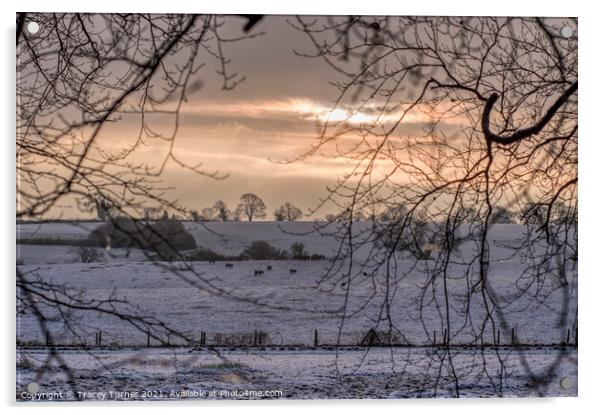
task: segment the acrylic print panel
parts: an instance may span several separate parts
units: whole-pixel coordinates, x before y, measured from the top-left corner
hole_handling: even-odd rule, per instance
[[[64,14],[25,13],[17,15],[17,344],[16,400],[85,400],[294,399],[577,396],[577,20],[573,18],[170,15]]]

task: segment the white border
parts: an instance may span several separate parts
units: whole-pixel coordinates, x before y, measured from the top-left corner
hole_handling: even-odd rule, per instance
[[[508,0],[493,2],[459,0],[455,1],[436,0],[422,1],[392,1],[328,0],[280,1],[272,0],[182,1],[126,1],[112,0],[86,3],[80,0],[57,0],[53,1],[35,0],[25,0],[18,3],[15,11],[64,12],[68,11],[109,12],[195,13],[233,13],[306,14],[323,14],[412,15],[460,15],[464,16],[485,15],[556,16],[576,16],[579,11],[586,8],[572,2],[552,0],[545,1],[541,0],[530,1],[518,0]]]
[[[602,165],[602,141],[600,126],[602,103],[600,45],[602,21],[594,2],[505,0],[501,1],[478,1],[440,0],[410,1],[307,0],[294,2],[258,0],[131,2],[120,0],[108,0],[89,2],[69,0],[23,0],[16,2],[2,2],[3,63],[0,67],[4,94],[0,101],[3,109],[1,113],[4,136],[1,140],[3,168],[1,184],[3,201],[0,205],[0,212],[3,234],[0,256],[3,271],[3,322],[1,403],[8,409],[5,413],[30,413],[37,409],[48,415],[85,412],[89,414],[118,414],[141,410],[148,414],[164,414],[169,406],[175,406],[178,414],[225,412],[252,414],[281,413],[285,410],[288,415],[341,410],[352,415],[374,410],[384,413],[429,413],[448,414],[459,413],[498,414],[525,410],[548,414],[587,413],[589,407],[599,406],[601,381],[600,349],[602,345],[600,310],[602,290],[599,260],[601,247]],[[500,15],[579,16],[580,89],[579,93],[580,137],[580,212],[579,373],[579,398],[451,400],[363,401],[214,402],[173,403],[111,404],[109,409],[101,403],[31,405],[14,403],[15,368],[14,355],[14,293],[15,233],[14,229],[15,171],[14,156],[15,60],[14,31],[16,11],[152,12],[211,13],[335,14],[472,15]]]

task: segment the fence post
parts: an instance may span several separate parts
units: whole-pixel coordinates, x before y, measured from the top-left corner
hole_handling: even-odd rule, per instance
[[[254,339],[253,344],[256,348],[257,345],[258,339],[258,334],[257,330],[254,330]]]
[[[318,331],[316,328],[314,331],[314,347],[317,347],[318,345]]]
[[[47,329],[46,333],[46,337],[45,342],[46,342],[46,346],[49,346],[51,342],[50,333]]]
[[[433,345],[436,345],[437,343],[436,331],[434,329],[433,334]]]
[[[515,331],[514,327],[512,327],[511,332],[511,345],[514,345],[515,343]]]
[[[568,345],[570,341],[570,329],[567,329],[567,333],[566,344]]]
[[[497,344],[495,345],[499,345],[500,343],[501,338],[500,335],[500,331],[498,328],[497,333],[497,339],[495,343]]]
[[[150,347],[150,332],[151,331],[147,330],[147,347]]]

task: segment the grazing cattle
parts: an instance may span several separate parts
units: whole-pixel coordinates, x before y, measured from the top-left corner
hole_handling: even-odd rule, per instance
[[[260,275],[261,275],[265,272],[261,270],[254,270],[254,274],[255,276]]]
[[[268,265],[267,268],[268,271],[271,271],[272,270],[272,266],[270,265]]]
[[[297,270],[295,269],[290,269],[289,272],[291,274],[296,274]]]
[[[234,265],[231,263],[226,263],[225,266],[226,264],[226,268],[233,268]]]
[[[209,264],[215,264],[215,260],[209,260]]]

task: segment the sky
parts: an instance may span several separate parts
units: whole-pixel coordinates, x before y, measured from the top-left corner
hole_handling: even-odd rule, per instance
[[[203,163],[203,170],[209,172],[217,171],[226,178],[218,180],[194,174],[173,163],[168,163],[162,178],[165,185],[175,187],[168,194],[186,207],[200,211],[221,198],[233,209],[243,193],[252,192],[261,197],[268,207],[268,219],[272,219],[272,212],[283,203],[290,202],[306,211],[327,194],[326,187],[335,183],[337,178],[349,170],[350,162],[323,154],[315,155],[305,160],[289,162],[310,149],[318,134],[318,123],[328,117],[332,120],[347,116],[341,110],[330,112],[338,91],[329,83],[341,76],[322,61],[296,55],[294,51],[311,52],[313,47],[306,35],[294,29],[287,21],[288,16],[269,16],[260,22],[251,33],[265,32],[258,37],[225,44],[224,52],[230,60],[229,70],[245,77],[245,81],[231,90],[223,91],[220,77],[214,74],[215,62],[208,61],[207,67],[198,73],[201,88],[188,96],[180,112],[179,128],[174,153],[190,164]],[[137,134],[138,120],[119,122],[105,129],[102,140],[112,142],[118,148]],[[158,164],[166,152],[165,143],[155,143],[136,150],[135,158]],[[226,22],[225,33],[240,37],[245,20],[231,16]],[[335,210],[326,208],[312,217],[322,217]],[[156,128],[170,128],[167,124]]]
[[[209,173],[217,172],[220,180],[193,173],[172,161],[167,163],[160,177],[160,188],[169,187],[165,198],[177,201],[179,206],[198,211],[211,206],[218,200],[224,200],[233,211],[243,193],[256,193],[267,205],[268,221],[279,206],[287,202],[292,203],[307,213],[318,205],[338,179],[350,171],[355,164],[354,160],[335,156],[336,146],[325,146],[310,157],[299,159],[300,155],[307,153],[317,141],[321,124],[325,121],[342,121],[346,119],[352,124],[374,120],[368,110],[350,115],[343,104],[333,109],[340,92],[332,83],[343,80],[343,76],[320,59],[300,55],[314,52],[314,46],[308,37],[290,25],[291,16],[267,16],[254,27],[248,39],[223,43],[224,54],[228,60],[228,71],[244,77],[244,81],[231,90],[224,90],[222,78],[216,73],[219,63],[202,49],[197,62],[206,64],[188,83],[195,86],[187,92],[186,100],[179,110],[178,129],[172,154],[190,165],[202,164],[202,171]],[[119,120],[105,124],[94,143],[109,153],[118,154],[136,141],[141,124],[139,115],[121,115]],[[158,139],[148,140],[128,157],[127,161],[134,164],[142,163],[152,167],[160,166],[168,153],[169,143]],[[241,37],[245,21],[242,17],[228,16],[219,33],[224,37]],[[156,131],[169,135],[174,125],[173,118],[162,116],[146,116],[146,124]],[[425,119],[408,116],[395,133],[400,137],[419,131],[424,125]],[[50,215],[64,218],[82,216],[76,205],[67,201],[58,205]],[[335,205],[326,205],[305,219],[318,219],[339,211]],[[349,145],[352,139],[344,137],[337,141],[337,146]],[[400,114],[389,114],[393,121]],[[157,85],[165,81],[156,78]]]
[[[478,120],[471,113],[470,103],[431,93],[434,88],[423,91],[415,108],[409,104],[416,101],[425,80],[439,71],[446,76],[436,63],[422,62],[425,55],[388,45],[370,49],[375,63],[369,70],[375,78],[370,84],[379,90],[353,85],[340,103],[340,82],[349,80],[320,58],[309,58],[303,54],[315,54],[315,46],[307,34],[293,27],[295,16],[267,16],[252,28],[247,39],[221,42],[228,72],[245,78],[232,89],[224,90],[214,42],[205,38],[195,63],[204,65],[189,81],[185,99],[175,115],[141,113],[140,104],[144,89],[130,95],[108,122],[103,122],[100,135],[94,138],[97,160],[105,160],[105,154],[117,156],[137,142],[142,125],[167,137],[178,124],[174,142],[155,137],[147,138],[128,155],[125,162],[153,169],[165,165],[154,190],[187,210],[201,211],[222,199],[234,210],[242,193],[255,193],[267,204],[268,221],[279,206],[289,201],[308,213],[329,195],[329,189],[355,168],[364,151],[381,138],[373,136],[350,156],[341,156],[337,150],[348,149],[357,143],[359,134],[348,134],[304,157],[319,142],[321,125],[326,121],[343,121],[352,125],[372,124],[380,110],[387,108],[370,132],[378,135],[399,120],[404,110],[412,108],[379,149],[372,177],[381,178],[380,173],[391,173],[386,182],[387,192],[399,182],[412,183],[412,173],[400,166],[407,165],[426,172],[430,171],[423,158],[436,162],[429,139],[442,142],[444,148],[462,140],[469,149],[472,145],[463,133]],[[47,132],[62,131],[54,124],[76,126],[73,135],[64,135],[58,148],[75,158],[84,147],[93,128],[79,126],[81,107],[50,101],[48,113],[35,114],[38,128],[50,126]],[[82,92],[91,94],[95,109],[101,108],[105,99],[123,87],[121,80],[132,74],[130,65],[125,63],[118,48],[118,59],[105,66],[98,79]],[[193,49],[189,43],[173,55],[168,54],[151,80],[153,93],[166,87],[165,72],[183,64]],[[40,82],[39,67],[31,63],[33,70],[20,69],[21,84],[27,88],[21,98],[35,110]],[[363,72],[358,54],[367,52],[361,47],[373,26],[367,25],[356,35],[359,46],[351,39],[354,56],[346,63],[339,58],[337,62],[354,74]],[[222,16],[224,24],[218,30],[222,39],[244,37],[245,19],[239,16]],[[470,68],[474,59],[460,61],[447,57],[450,61],[445,69],[469,83],[478,67]],[[35,187],[46,188],[61,183],[61,163],[40,163],[42,171],[51,170]],[[48,216],[67,218],[93,214],[80,211],[74,202],[62,199]],[[61,73],[60,54],[56,54],[52,38],[47,38],[48,57],[40,67]],[[457,163],[445,164],[441,171],[447,178],[461,173],[465,159],[460,158]],[[196,174],[173,160],[163,164],[169,154],[189,165],[201,165],[202,170],[219,178]],[[65,88],[69,97],[72,79],[79,80],[77,76],[63,79],[58,87],[50,82],[46,89],[59,92]],[[305,219],[318,219],[339,211],[340,207],[330,204]],[[488,69],[484,75],[489,88],[499,84],[502,75]],[[122,45],[128,53],[145,56],[146,49],[136,42]],[[389,35],[396,46],[405,26],[392,23]],[[429,38],[428,25],[416,27],[417,42]],[[114,32],[103,30],[103,17],[97,14],[96,34],[101,37]],[[453,31],[441,43],[449,42],[459,48],[467,48],[462,42],[456,45],[459,34]],[[400,74],[396,68],[416,66],[420,62],[426,65],[416,73],[408,70]],[[429,138],[414,151],[404,149],[425,135]],[[174,110],[179,99],[169,99],[162,109]],[[306,22],[313,19],[321,24],[328,17],[303,16]],[[529,111],[515,112],[514,116],[529,118]],[[469,49],[482,47],[478,36]],[[505,43],[501,42],[498,52],[505,56]],[[93,169],[97,161],[86,152]],[[97,196],[94,189],[77,190]],[[348,96],[359,97],[352,107]],[[145,207],[165,208],[149,205],[158,201],[146,201]],[[516,19],[513,24],[522,27],[523,22]],[[325,36],[331,40],[335,35],[329,31]],[[445,117],[433,124],[437,114]],[[89,64],[85,54],[81,65]],[[481,51],[491,57],[488,47]],[[116,197],[122,197],[120,188]]]

